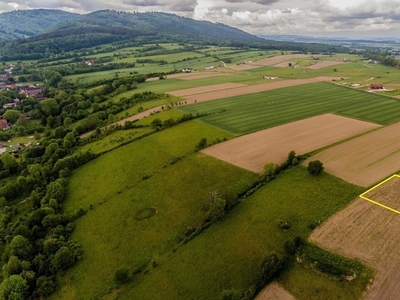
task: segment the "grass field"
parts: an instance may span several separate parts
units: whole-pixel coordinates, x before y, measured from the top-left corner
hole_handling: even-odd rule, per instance
[[[65,203],[65,212],[69,213],[80,207],[87,209],[91,207],[85,215],[76,221],[77,226],[72,238],[80,241],[85,251],[85,259],[60,279],[60,290],[52,299],[87,299],[100,297],[114,288],[113,277],[116,270],[122,267],[139,268],[171,250],[188,226],[199,227],[204,219],[207,195],[214,190],[224,191],[231,190],[238,192],[248,187],[255,179],[257,175],[205,155],[194,153],[194,147],[202,137],[212,140],[216,138],[229,137],[228,134],[196,122],[188,122],[162,131],[104,155],[73,172],[68,189],[68,198]],[[148,220],[139,221],[135,217],[138,211],[154,206],[158,212]]]
[[[182,247],[146,275],[140,276],[124,289],[115,299],[131,299],[133,294],[138,299],[221,299],[223,291],[228,290],[242,292],[246,291],[254,281],[259,267],[264,256],[272,252],[283,254],[283,242],[298,236],[305,238],[311,233],[310,224],[322,222],[349,202],[362,190],[327,174],[320,177],[311,177],[304,168],[297,167],[289,170],[238,205],[235,209],[216,224]],[[295,294],[300,299],[358,299],[364,289],[371,273],[367,271],[358,275],[352,283],[345,280],[340,281],[303,268],[293,262],[279,279],[286,289]],[[292,226],[287,230],[280,230],[277,224],[279,220],[285,220]],[[319,292],[318,287],[324,287]]]
[[[326,83],[315,83],[305,85],[274,90],[266,92],[205,102],[178,108],[187,113],[199,113],[222,112],[200,119],[204,122],[235,134],[244,134],[318,115],[325,113],[334,113],[366,121],[382,124],[388,124],[400,119],[398,112],[400,105],[399,99],[392,98],[364,92]]]

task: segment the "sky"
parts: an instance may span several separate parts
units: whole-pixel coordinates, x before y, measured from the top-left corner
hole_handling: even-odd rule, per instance
[[[253,34],[264,34],[305,35],[314,36],[363,38],[370,37],[399,37],[400,29],[400,0],[250,0],[112,0],[32,0],[28,1],[18,0],[11,2],[0,0],[0,12],[4,12],[19,9],[34,9],[38,8],[59,9],[71,12],[86,13],[103,9],[113,9],[125,11],[159,11],[171,13],[195,19],[221,23],[240,29]]]

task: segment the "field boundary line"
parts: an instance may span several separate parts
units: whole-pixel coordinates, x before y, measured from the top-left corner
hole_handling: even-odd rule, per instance
[[[368,193],[376,189],[385,183],[393,179],[394,178],[400,178],[400,175],[395,174],[376,185],[366,191],[359,196],[362,199],[379,206],[395,213],[400,214],[400,211],[390,207],[371,199],[365,196]]]

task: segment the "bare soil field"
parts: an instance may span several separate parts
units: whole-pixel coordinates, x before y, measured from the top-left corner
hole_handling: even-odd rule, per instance
[[[320,160],[324,165],[325,171],[349,182],[360,186],[367,187],[384,179],[400,169],[400,122],[395,124],[385,127],[328,149],[317,154],[305,161],[305,165],[311,160]]]
[[[380,185],[367,193],[363,194],[367,198],[389,207],[394,209],[400,211],[400,177],[394,177]]]
[[[183,97],[187,96],[192,95],[208,92],[223,90],[234,88],[237,88],[246,86],[245,84],[231,83],[226,83],[222,84],[219,84],[200,87],[185,89],[173,91],[168,93],[170,94],[179,97]]]
[[[379,125],[330,114],[322,115],[298,121],[242,136],[229,141],[217,144],[201,151],[206,154],[254,172],[261,173],[265,164],[269,162],[273,162],[279,164],[285,161],[289,152],[293,150],[298,154],[304,154],[374,128],[378,127]]]
[[[308,69],[312,69],[316,70],[327,67],[340,64],[342,64],[345,62],[333,61],[321,61],[307,67]]]
[[[367,300],[398,299],[400,294],[400,285],[398,284],[400,279],[400,215],[396,213],[359,198],[354,201],[346,208],[335,215],[314,231],[310,238],[311,241],[320,245],[325,248],[346,256],[357,259],[377,270],[377,274],[364,299]],[[368,197],[374,196],[380,201],[391,207],[399,207],[400,199],[400,179],[394,179],[374,190],[373,195],[368,192]]]
[[[277,284],[275,283],[270,283],[267,287],[260,292],[256,297],[255,300],[294,300],[296,299],[285,290]]]
[[[319,82],[337,80],[341,79],[338,77],[328,77],[322,76],[318,77],[305,79],[294,79],[277,81],[271,82],[248,86],[217,91],[207,92],[200,94],[186,96],[184,100],[191,101],[195,100],[198,102],[202,101],[206,101],[224,98],[242,95],[256,93],[275,89],[311,83]]]

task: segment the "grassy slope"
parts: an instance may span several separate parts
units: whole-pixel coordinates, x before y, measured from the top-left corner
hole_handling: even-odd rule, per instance
[[[233,290],[246,291],[253,282],[264,255],[272,252],[282,253],[284,241],[297,236],[308,237],[311,232],[309,225],[316,222],[321,222],[340,209],[360,193],[362,189],[344,182],[327,174],[317,177],[312,177],[300,166],[286,172],[276,180],[268,184],[258,192],[240,204],[227,216],[180,249],[173,255],[146,275],[140,276],[131,284],[121,291],[118,299],[131,299],[133,294],[138,299],[219,299],[223,290]],[[368,279],[360,275],[353,283],[334,280],[297,266],[282,275],[280,280],[289,291],[293,291],[299,299],[332,299],[339,295],[343,299],[357,299],[364,289]],[[287,220],[292,226],[288,231],[279,230],[277,220]],[[325,289],[319,293],[313,288],[315,280]]]
[[[85,259],[68,272],[60,281],[60,290],[52,299],[88,299],[106,294],[114,287],[113,278],[116,268],[127,267],[131,270],[149,262],[168,251],[178,242],[178,238],[188,226],[199,226],[204,218],[205,202],[209,191],[231,189],[237,192],[248,186],[258,176],[252,173],[207,156],[193,153],[194,147],[203,136],[211,140],[215,138],[230,137],[229,135],[196,122],[188,122],[153,135],[113,151],[89,163],[75,171],[70,179],[68,198],[65,204],[65,212],[70,212],[80,206],[88,208],[91,203],[94,207],[84,216],[76,221],[76,229],[72,237],[81,243],[85,251]],[[135,215],[139,210],[150,207],[157,207],[157,214],[148,220],[141,221],[135,220]],[[173,158],[185,155],[186,157],[172,165],[170,163]],[[145,174],[153,176],[146,180],[141,179]]]
[[[223,99],[216,101],[203,102],[179,108],[186,113],[197,113],[225,111],[221,113],[205,117],[200,120],[204,122],[236,134],[243,134],[326,113],[335,113],[376,123],[385,124],[399,120],[397,111],[400,107],[400,100],[346,88],[327,83],[316,83],[280,89],[254,94]]]

